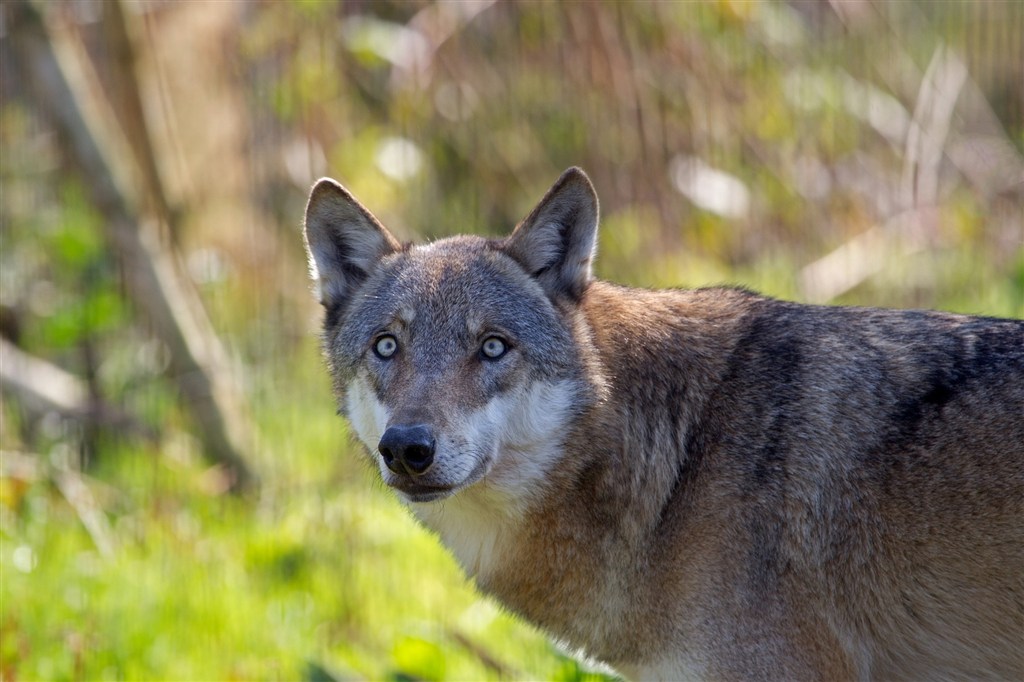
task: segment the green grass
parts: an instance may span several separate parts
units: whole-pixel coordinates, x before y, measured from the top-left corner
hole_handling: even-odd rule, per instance
[[[475,591],[434,537],[421,529],[381,485],[347,437],[344,421],[337,417],[311,340],[292,367],[279,367],[262,377],[254,417],[260,426],[262,490],[258,500],[211,494],[210,474],[185,444],[174,457],[127,446],[108,451],[87,480],[117,548],[104,558],[75,510],[47,477],[16,491],[13,479],[6,480],[0,538],[1,668],[3,680],[123,679],[208,680],[296,680],[363,679],[482,680],[502,677],[562,680],[598,679],[561,654],[539,633],[509,615]],[[281,383],[274,375],[297,379]]]

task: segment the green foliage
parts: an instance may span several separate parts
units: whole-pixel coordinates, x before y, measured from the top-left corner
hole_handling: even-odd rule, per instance
[[[640,286],[744,285],[783,298],[806,300],[819,294],[801,278],[808,266],[866,235],[878,235],[865,273],[830,298],[833,303],[926,307],[1014,317],[1024,316],[1024,231],[1020,188],[998,186],[1000,163],[1024,150],[1020,51],[1024,4],[995,2],[881,3],[869,17],[844,4],[718,1],[701,3],[497,3],[476,15],[471,3],[262,3],[232,14],[219,35],[197,3],[172,3],[147,12],[142,72],[164,170],[184,216],[177,243],[186,259],[210,274],[196,277],[210,317],[227,342],[249,398],[262,487],[258,499],[228,497],[191,436],[169,377],[167,351],[126,300],[123,281],[94,206],[64,172],[62,157],[44,122],[17,99],[0,108],[0,296],[2,331],[26,350],[83,377],[107,400],[162,431],[158,446],[111,433],[89,447],[102,453],[83,474],[92,502],[72,504],[56,484],[57,472],[87,449],[80,425],[33,415],[7,397],[0,406],[0,450],[34,452],[43,469],[35,475],[0,475],[0,679],[184,679],[425,680],[517,678],[586,681],[608,679],[558,652],[544,637],[476,593],[441,547],[389,495],[337,416],[316,346],[316,310],[308,295],[298,226],[309,181],[321,173],[338,177],[404,239],[431,239],[459,232],[499,235],[511,229],[567,165],[582,165],[601,193],[600,277]],[[960,93],[937,175],[938,202],[912,231],[896,220],[909,206],[902,188],[909,165],[906,124],[914,117],[925,72],[943,44],[962,57],[973,82]],[[174,99],[210,70],[244,107],[234,118],[209,103],[217,93]],[[951,151],[966,138],[994,171],[973,178]],[[709,201],[707,186],[723,180],[743,188],[742,210]],[[206,127],[223,136],[248,125],[228,158],[210,158]],[[84,20],[75,28],[87,47],[104,43],[96,25]],[[176,42],[205,32],[210,36],[195,60]],[[98,532],[116,548],[105,557]],[[185,125],[194,108],[202,125]]]
[[[112,259],[104,246],[97,215],[76,185],[65,185],[58,200],[59,219],[53,222],[33,216],[15,228],[33,233],[36,239],[18,239],[17,246],[24,251],[18,256],[40,263],[45,284],[35,295],[43,299],[38,304],[48,308],[47,315],[39,316],[37,325],[30,328],[30,346],[61,350],[73,347],[84,339],[104,335],[126,324],[126,313],[114,274]]]

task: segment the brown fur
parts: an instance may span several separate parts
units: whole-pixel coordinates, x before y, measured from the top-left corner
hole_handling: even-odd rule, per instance
[[[430,280],[430,292],[409,284],[417,314],[453,320],[431,332],[429,341],[411,334],[400,339],[408,354],[379,377],[373,400],[404,413],[401,405],[417,405],[416,421],[447,423],[444,416],[482,408],[492,396],[481,392],[471,332],[458,344],[439,344],[437,329],[461,336],[459,317],[478,309],[475,329],[489,330],[487,311],[451,292],[501,298],[506,283],[531,302],[527,310],[550,305],[549,332],[532,328],[507,332],[519,345],[497,395],[545,376],[574,382],[574,411],[560,437],[557,461],[519,515],[494,512],[493,552],[466,567],[484,591],[571,645],[638,677],[676,679],[1024,679],[1024,322],[923,312],[792,305],[737,289],[646,291],[619,287],[590,277],[598,206],[584,175],[571,169],[507,241],[463,240],[417,252],[387,247],[376,269],[358,275],[345,298],[328,299],[327,349],[341,398],[359,371],[369,371],[358,353],[377,305],[399,294],[389,288],[418,274]],[[451,504],[477,505],[491,513],[488,477],[453,494]],[[568,360],[552,351],[531,360],[530,342],[565,333]],[[415,504],[413,510],[448,541],[455,531]],[[317,189],[307,212],[307,231],[318,228]],[[321,269],[331,261],[313,251],[314,264]],[[452,402],[443,397],[443,386],[457,386]]]
[[[600,456],[559,472],[565,478],[563,495],[538,512],[502,579],[483,587],[570,640],[574,611],[593,591],[604,564],[633,577],[626,602],[644,605],[620,622],[633,636],[602,644],[610,660],[629,661],[677,642],[696,651],[710,678],[911,679],[934,676],[1012,679],[1024,672],[1024,328],[1019,322],[865,310],[824,310],[779,303],[738,291],[640,292],[595,282],[580,306],[607,373],[608,393],[619,397],[592,409],[573,436]],[[856,359],[871,350],[885,356],[891,380],[859,370]],[[966,357],[940,346],[970,346],[978,330],[998,341]],[[958,366],[976,366],[991,361],[974,376],[956,376]],[[785,379],[798,384],[788,396],[778,384]],[[609,529],[617,529],[620,542],[609,542]],[[638,478],[636,457],[647,458]],[[778,453],[765,445],[778,438]]]

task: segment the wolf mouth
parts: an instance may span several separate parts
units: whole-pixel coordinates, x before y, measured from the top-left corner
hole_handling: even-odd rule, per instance
[[[489,470],[492,457],[482,458],[465,479],[459,482],[451,484],[429,484],[412,480],[402,479],[388,482],[389,486],[403,494],[409,501],[419,503],[430,502],[450,496],[478,482],[484,478]]]
[[[460,486],[439,486],[427,485],[411,482],[397,482],[390,485],[396,490],[402,493],[410,502],[429,502],[446,497],[454,493]]]

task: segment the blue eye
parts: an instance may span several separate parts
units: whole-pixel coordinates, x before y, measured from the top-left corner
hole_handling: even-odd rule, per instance
[[[504,341],[497,337],[492,336],[485,339],[481,347],[481,351],[485,358],[492,359],[497,359],[503,356],[507,351],[507,347]]]
[[[377,356],[383,359],[387,359],[394,355],[398,348],[397,340],[392,335],[383,335],[377,339],[374,346],[374,350]]]

